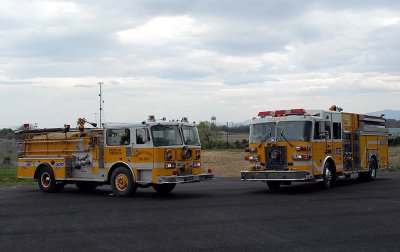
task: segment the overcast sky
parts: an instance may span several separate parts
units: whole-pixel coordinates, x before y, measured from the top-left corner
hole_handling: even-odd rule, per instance
[[[190,0],[63,1],[0,0],[0,127],[18,126],[24,123],[38,123],[40,127],[57,127],[67,123],[74,124],[79,116],[93,121],[98,118],[99,96],[99,82],[103,82],[105,120],[113,122],[140,122],[150,114],[171,119],[186,116],[192,121],[209,120],[214,114],[219,122],[239,122],[249,119],[262,110],[288,109],[293,108],[326,109],[334,103],[347,111],[363,113],[386,109],[400,109],[400,1],[351,1],[213,0]]]

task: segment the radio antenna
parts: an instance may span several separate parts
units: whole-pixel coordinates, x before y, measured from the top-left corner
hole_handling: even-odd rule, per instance
[[[99,111],[99,119],[100,117],[99,124],[99,128],[102,128],[102,116],[103,104],[104,102],[102,98],[102,85],[105,83],[101,82],[98,82],[100,88],[99,97],[99,104],[100,102]]]

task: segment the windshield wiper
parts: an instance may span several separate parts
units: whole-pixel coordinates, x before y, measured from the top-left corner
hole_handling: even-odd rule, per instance
[[[269,128],[269,132],[270,133],[266,134],[265,138],[261,141],[258,147],[259,149],[263,143],[269,139],[273,137],[271,136],[272,130],[272,128]]]
[[[282,136],[284,140],[292,147],[293,147],[293,146],[283,134],[284,130],[284,129],[283,127],[280,134],[281,138]]]

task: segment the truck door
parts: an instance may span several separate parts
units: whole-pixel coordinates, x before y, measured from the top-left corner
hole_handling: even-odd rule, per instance
[[[331,112],[324,115],[323,120],[315,121],[314,126],[314,132],[313,155],[313,161],[319,166],[322,173],[322,168],[323,162],[327,156],[332,155],[332,145],[331,122]]]
[[[149,130],[147,127],[139,127],[134,129],[134,137],[132,147],[132,157],[134,164],[134,166],[137,170],[137,181],[146,182],[150,183],[152,180],[152,174],[154,155],[153,143],[152,143]]]

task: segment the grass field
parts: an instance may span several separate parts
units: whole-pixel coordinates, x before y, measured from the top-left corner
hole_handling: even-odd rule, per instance
[[[17,179],[17,175],[16,174],[17,170],[14,168],[0,168],[0,186],[16,185],[23,184],[32,184],[36,181],[33,180],[27,179]]]
[[[400,172],[400,147],[398,146],[396,147],[389,147],[389,162],[390,166],[389,171],[393,171]]]

